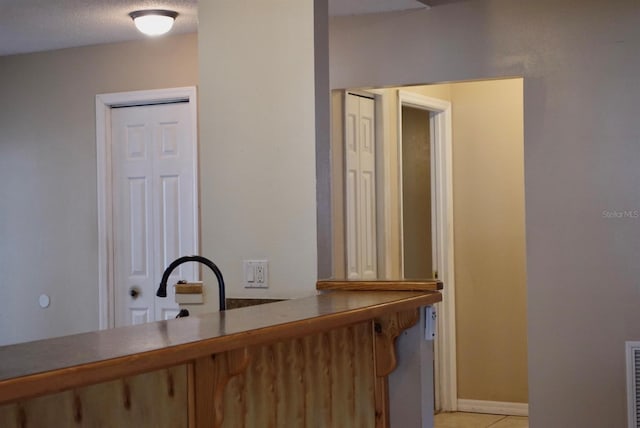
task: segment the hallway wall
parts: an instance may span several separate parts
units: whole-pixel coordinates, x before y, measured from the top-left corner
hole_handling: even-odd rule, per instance
[[[556,428],[569,426],[594,427],[626,425],[624,341],[640,339],[640,290],[637,279],[640,275],[640,229],[634,217],[607,217],[607,213],[640,208],[640,194],[636,189],[640,178],[638,143],[640,127],[635,108],[640,95],[637,77],[640,73],[640,27],[640,6],[635,0],[615,0],[605,3],[595,0],[534,1],[482,0],[453,2],[422,11],[335,18],[330,25],[331,88],[390,86],[518,76],[524,76],[524,141],[527,251],[528,353],[530,419],[532,426]]]
[[[0,57],[0,199],[2,203],[0,210],[0,345],[98,329],[98,257],[95,106],[95,94],[104,93],[196,85],[198,81],[197,35],[187,34],[142,41],[100,45],[30,54]],[[45,293],[51,297],[51,307],[42,310],[38,304],[38,295]]]
[[[527,301],[525,237],[524,174],[523,85],[522,79],[512,79],[450,84],[453,116],[454,221],[458,377],[458,396],[462,399],[528,403],[527,352]]]

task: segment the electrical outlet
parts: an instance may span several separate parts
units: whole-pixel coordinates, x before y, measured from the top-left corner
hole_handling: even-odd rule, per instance
[[[425,332],[425,341],[432,341],[435,339],[437,332],[437,314],[436,310],[434,306],[428,306],[424,308]]]
[[[243,260],[243,268],[244,288],[268,288],[268,260]]]
[[[265,280],[264,270],[264,266],[261,264],[256,264],[255,267],[255,279],[257,284],[264,284]]]

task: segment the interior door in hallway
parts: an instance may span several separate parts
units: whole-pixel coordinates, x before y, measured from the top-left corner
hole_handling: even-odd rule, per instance
[[[376,194],[375,145],[375,105],[373,99],[348,93],[345,102],[345,180],[346,254],[347,278],[352,279],[377,279]]]
[[[166,104],[113,108],[111,114],[113,191],[114,307],[116,327],[173,318],[177,315],[178,310],[171,285],[167,288],[168,298],[157,298],[155,293],[165,267],[178,257],[197,253],[195,200],[196,196],[195,154],[188,103],[171,103]],[[174,271],[167,284],[172,285],[179,279],[194,280],[196,276],[195,264],[184,264]]]

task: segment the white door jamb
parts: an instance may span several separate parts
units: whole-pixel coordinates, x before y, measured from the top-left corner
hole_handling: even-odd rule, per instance
[[[199,246],[198,198],[197,125],[197,103],[195,87],[182,87],[176,88],[102,94],[96,95],[96,146],[97,166],[98,250],[99,323],[99,329],[113,328],[115,324],[114,308],[113,241],[113,223],[111,139],[111,108],[146,104],[188,101],[190,106],[190,112],[192,119],[192,128],[194,156],[194,253]]]
[[[436,396],[438,409],[444,411],[457,411],[456,331],[455,324],[455,297],[453,219],[452,156],[452,115],[450,102],[400,90],[398,94],[398,130],[399,134],[398,155],[399,163],[401,168],[401,129],[402,105],[431,111],[432,155],[432,199],[436,252],[435,268],[444,284],[443,299],[440,308],[435,354],[436,366]],[[400,204],[402,199],[400,193]]]

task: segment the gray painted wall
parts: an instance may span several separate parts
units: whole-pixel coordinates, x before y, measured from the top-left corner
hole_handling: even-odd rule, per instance
[[[434,341],[424,340],[425,312],[421,307],[419,321],[412,327],[401,333],[396,340],[397,367],[389,376],[389,410],[391,427],[406,428],[432,428],[434,423],[434,414],[433,361]]]
[[[640,208],[640,123],[637,119],[637,101],[640,97],[640,26],[640,4],[634,0],[549,0],[527,1],[505,0],[479,0],[441,5],[426,11],[337,18],[330,21],[331,88],[413,84],[511,76],[524,76],[525,146],[525,183],[527,239],[530,420],[532,427],[620,427],[626,425],[624,340],[640,339],[640,221],[632,212]]]
[[[98,329],[98,237],[97,228],[95,94],[101,93],[197,85],[197,37],[191,34],[146,41],[95,46],[24,55],[0,57],[0,194],[0,345]],[[45,310],[38,307],[38,297],[42,292],[51,296],[51,306]]]

